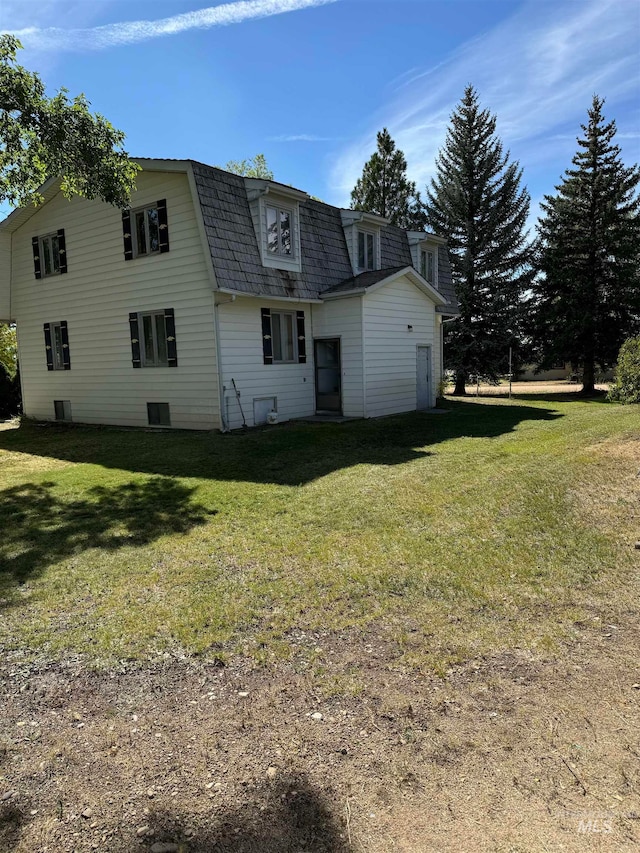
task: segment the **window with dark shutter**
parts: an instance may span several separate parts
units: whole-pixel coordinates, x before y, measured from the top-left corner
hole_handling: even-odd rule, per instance
[[[58,241],[59,272],[62,274],[67,272],[68,268],[67,263],[66,242],[64,229],[59,229],[57,233]]]
[[[60,327],[60,332],[62,355],[62,365],[64,370],[68,370],[71,368],[68,329],[67,321],[61,321],[59,325]]]
[[[42,278],[41,266],[40,251],[40,247],[39,238],[36,236],[32,238],[32,246],[34,265],[34,272],[36,280]]]
[[[71,368],[68,329],[67,321],[58,321],[60,322],[44,323],[44,330],[45,346],[47,370],[68,370]]]
[[[45,348],[47,369],[50,371],[54,371],[53,353],[51,329],[51,323],[44,323],[44,330]]]
[[[36,279],[62,274],[67,272],[66,246],[64,230],[60,228],[57,232],[32,238],[32,248],[34,263],[34,271]]]
[[[263,364],[273,364],[272,330],[271,325],[271,310],[268,308],[261,308],[262,324],[263,356]]]
[[[128,210],[122,210],[122,217],[123,238],[124,246],[124,255],[125,261],[133,260],[133,247],[131,227],[131,212]]]
[[[177,350],[174,312],[174,308],[166,308],[164,312],[166,339],[167,366],[172,367],[177,367]]]
[[[298,361],[300,363],[306,363],[306,345],[305,322],[304,310],[298,310],[296,313]]]
[[[168,308],[161,311],[148,311],[129,314],[129,318],[131,334],[132,360],[134,367],[178,367],[174,308]]]
[[[165,253],[169,251],[169,239],[168,220],[166,199],[157,201],[157,210],[159,237],[159,249],[160,253]]]
[[[130,336],[132,355],[132,363],[134,368],[141,368],[141,351],[139,333],[139,328],[138,313],[130,313],[129,316],[130,332]]]

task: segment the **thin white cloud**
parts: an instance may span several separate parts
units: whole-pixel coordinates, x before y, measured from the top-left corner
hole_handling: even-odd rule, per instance
[[[338,141],[339,137],[326,137],[310,134],[293,134],[291,135],[284,135],[269,137],[267,141],[274,142],[290,143],[299,142],[308,142],[312,143],[319,142],[327,142]]]
[[[79,51],[98,50],[133,44],[161,37],[175,35],[191,30],[219,27],[329,4],[338,0],[240,0],[156,20],[145,20],[117,23],[80,29],[46,28],[29,27],[13,31],[25,47],[42,51]]]
[[[422,189],[434,173],[436,156],[443,143],[451,113],[469,82],[478,90],[481,104],[498,115],[498,131],[504,142],[525,169],[564,160],[561,172],[569,162],[594,92],[606,98],[605,117],[614,118],[616,103],[630,100],[640,92],[640,16],[636,0],[558,0],[554,4],[530,0],[519,11],[494,28],[468,42],[444,62],[429,68],[412,69],[388,85],[389,99],[370,120],[370,131],[340,152],[331,176],[334,202],[344,204],[364,165],[375,149],[375,133],[385,125],[407,158],[409,175]],[[621,128],[620,139],[635,137],[638,126]]]

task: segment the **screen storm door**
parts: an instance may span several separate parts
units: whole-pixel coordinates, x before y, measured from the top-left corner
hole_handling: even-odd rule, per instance
[[[315,363],[316,411],[321,412],[341,413],[341,372],[340,339],[336,338],[314,340]]]
[[[431,346],[417,346],[417,360],[416,391],[417,395],[416,406],[417,410],[424,410],[432,407],[431,372]]]

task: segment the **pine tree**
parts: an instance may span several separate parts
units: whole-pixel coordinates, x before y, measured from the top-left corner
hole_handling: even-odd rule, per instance
[[[536,318],[537,338],[542,351],[541,366],[560,360],[571,361],[575,368],[583,370],[583,394],[594,394],[596,364],[605,369],[614,364],[622,342],[640,331],[640,199],[638,192],[640,173],[638,166],[626,167],[622,164],[620,148],[613,142],[616,131],[615,121],[606,123],[602,113],[604,99],[594,96],[586,125],[581,125],[585,137],[577,140],[579,147],[554,196],[545,196],[539,225],[541,277],[536,286],[537,305]]]
[[[471,374],[480,374],[494,379],[508,369],[509,346],[517,347],[523,308],[522,298],[532,279],[531,254],[526,228],[530,199],[528,192],[520,186],[522,172],[517,162],[511,162],[496,134],[496,117],[478,105],[478,95],[472,86],[468,86],[461,101],[453,112],[444,145],[437,158],[436,175],[427,191],[426,211],[429,225],[434,232],[447,238],[460,314],[447,328],[446,363],[456,374],[455,394],[465,394],[465,382]]]
[[[426,222],[423,206],[415,183],[408,180],[406,175],[407,165],[403,152],[397,148],[387,129],[385,127],[377,136],[377,150],[364,166],[362,176],[357,182],[351,194],[351,208],[374,213],[389,219],[392,224],[408,230],[423,230]]]

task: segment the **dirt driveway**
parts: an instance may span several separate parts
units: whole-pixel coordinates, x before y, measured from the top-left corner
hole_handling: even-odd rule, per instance
[[[0,850],[15,853],[57,853],[61,851],[246,852],[395,851],[632,851],[640,845],[640,676],[635,618],[609,623],[606,613],[594,613],[592,624],[583,626],[559,656],[541,660],[518,652],[451,671],[445,680],[388,669],[385,636],[299,636],[299,645],[322,644],[333,667],[348,673],[351,661],[366,659],[367,684],[357,696],[323,696],[294,663],[268,673],[238,664],[226,668],[191,660],[165,659],[156,665],[92,675],[75,660],[63,666],[30,666],[14,655],[2,663],[3,737],[0,758]]]

